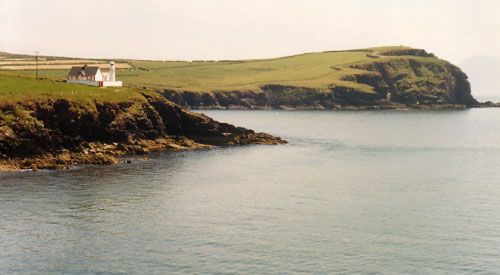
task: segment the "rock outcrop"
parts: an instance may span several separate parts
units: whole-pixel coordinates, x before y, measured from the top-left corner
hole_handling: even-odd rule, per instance
[[[369,71],[374,73],[370,75],[353,75],[355,82],[372,86],[380,97],[385,99],[390,92],[392,101],[409,105],[421,104],[426,105],[453,104],[458,105],[472,106],[478,102],[472,97],[470,85],[465,74],[457,67],[445,61],[439,60],[435,62],[410,58],[403,58],[386,61],[381,61],[359,65],[350,67]]]
[[[93,104],[57,99],[32,100],[15,104],[0,104],[0,170],[54,168],[65,168],[72,164],[86,163],[107,164],[117,162],[116,156],[146,154],[154,150],[195,148],[217,146],[227,146],[253,144],[278,144],[287,142],[277,137],[224,123],[218,122],[204,115],[185,111],[161,97],[152,93],[144,93],[145,102],[93,102]]]
[[[168,90],[159,91],[166,98],[185,108],[205,109],[352,109],[405,108],[409,107],[422,108],[463,108],[477,106],[478,102],[472,97],[470,85],[465,74],[457,67],[446,61],[437,58],[432,54],[420,49],[404,49],[379,53],[369,62],[348,65],[343,69],[355,69],[355,73],[348,73],[324,89],[273,84],[261,85],[259,90],[251,91],[225,91],[199,92]],[[343,68],[334,67],[335,71]]]

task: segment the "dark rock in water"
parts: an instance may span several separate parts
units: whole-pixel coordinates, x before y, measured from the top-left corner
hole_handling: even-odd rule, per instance
[[[486,108],[496,108],[500,107],[500,102],[496,103],[495,103],[491,101],[486,101],[486,102],[474,104],[476,105],[473,107]]]

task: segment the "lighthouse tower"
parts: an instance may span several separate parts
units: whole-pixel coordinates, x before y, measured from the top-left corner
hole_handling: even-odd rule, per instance
[[[110,64],[109,72],[108,76],[108,80],[111,81],[116,81],[115,70],[115,65],[114,61],[111,61]]]
[[[115,62],[113,61],[111,61],[109,67],[109,71],[106,76],[104,81],[102,82],[101,86],[106,87],[119,87],[123,86],[123,85],[122,81],[116,81]]]

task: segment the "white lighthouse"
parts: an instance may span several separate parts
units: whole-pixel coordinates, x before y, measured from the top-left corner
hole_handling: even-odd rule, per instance
[[[122,81],[116,81],[116,75],[115,66],[115,62],[113,61],[112,60],[109,64],[109,72],[105,73],[103,73],[104,79],[101,86],[107,87],[112,86],[121,86],[123,85]]]
[[[112,81],[116,81],[115,70],[115,65],[114,61],[111,61],[110,63],[110,67],[108,77],[109,79],[107,80]]]

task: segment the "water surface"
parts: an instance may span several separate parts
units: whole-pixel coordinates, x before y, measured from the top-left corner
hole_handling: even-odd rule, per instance
[[[0,274],[133,273],[137,274],[284,273],[373,273],[452,274],[471,273],[494,274],[500,271],[500,124],[500,109],[470,109],[472,110],[348,111],[202,111],[216,119],[281,136],[291,142],[281,146],[250,146],[181,152],[154,153],[151,161],[133,160],[132,164],[105,166],[84,166],[62,171],[14,172],[0,174]]]

